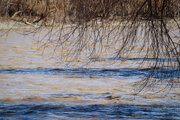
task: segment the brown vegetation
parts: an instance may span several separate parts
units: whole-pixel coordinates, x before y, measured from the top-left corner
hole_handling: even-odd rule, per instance
[[[0,0],[0,16],[2,17],[6,17],[7,19],[11,19],[23,21],[27,21],[33,23],[34,23],[38,22],[42,20],[47,22],[47,20],[50,20],[55,17],[58,18],[56,19],[60,18],[60,13],[62,13],[63,8],[63,4],[62,0]]]
[[[85,22],[90,21],[93,19],[105,19],[117,17],[117,16],[123,20],[131,19],[138,13],[137,17],[142,19],[146,19],[150,16],[153,16],[154,18],[167,17],[176,17],[180,16],[180,6],[177,0],[138,0],[98,0],[94,1],[92,0],[0,0],[0,16],[3,17],[12,18],[19,17],[21,18],[26,17],[29,21],[34,22],[38,22],[42,20],[43,18],[47,23],[47,19],[50,20],[57,20],[55,21],[59,22],[62,20],[67,22],[71,21],[72,22]]]

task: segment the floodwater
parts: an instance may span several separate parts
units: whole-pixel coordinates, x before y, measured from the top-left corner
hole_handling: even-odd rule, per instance
[[[151,69],[142,69],[135,66],[140,63],[141,59],[126,59],[100,58],[93,62],[86,65],[82,65],[80,60],[74,61],[74,66],[67,65],[62,62],[57,60],[57,56],[53,57],[51,48],[44,53],[37,45],[37,40],[31,35],[22,35],[20,31],[12,31],[8,33],[8,36],[0,37],[0,119],[6,120],[10,119],[17,120],[37,120],[74,119],[150,119],[180,119],[180,87],[178,83],[169,91],[154,91],[150,89],[146,90],[138,94],[134,94],[139,90],[134,84],[142,79]],[[174,72],[173,70],[162,70],[163,73]],[[162,88],[158,85],[154,85],[154,88]],[[180,74],[175,74],[178,79]],[[147,61],[153,60],[152,58]]]

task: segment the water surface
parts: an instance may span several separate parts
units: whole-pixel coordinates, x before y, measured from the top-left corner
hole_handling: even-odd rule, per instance
[[[180,119],[180,88],[178,83],[171,91],[162,91],[157,93],[151,89],[136,95],[138,88],[134,87],[135,82],[139,81],[153,69],[150,69],[137,67],[142,60],[142,58],[123,58],[119,59],[111,57],[91,58],[94,62],[84,65],[78,60],[74,60],[74,66],[68,66],[62,61],[57,61],[56,57],[52,55],[53,49],[49,48],[44,54],[42,49],[36,49],[39,47],[35,43],[38,41],[32,36],[19,34],[16,32],[11,31],[7,37],[0,38],[0,96],[0,119],[30,119],[28,120],[45,119]],[[157,69],[156,73],[166,74],[172,72],[175,76],[164,76],[171,78],[179,78],[180,74],[176,70],[170,69]],[[158,89],[163,88],[163,83],[160,85],[154,85],[154,88]],[[145,60],[148,61],[154,61],[153,57]],[[167,61],[163,57],[161,61]],[[159,76],[151,76],[155,78]]]

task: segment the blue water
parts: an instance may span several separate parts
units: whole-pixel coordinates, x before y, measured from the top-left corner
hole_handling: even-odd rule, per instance
[[[160,78],[164,77],[164,79],[169,78],[180,78],[180,71],[175,69],[163,69],[165,68],[155,69],[156,70],[152,69],[148,68],[149,69],[136,69],[122,68],[118,69],[94,68],[26,68],[20,69],[16,68],[18,69],[0,69],[0,75],[1,73],[8,74],[36,74],[53,75],[72,75],[89,76],[109,77],[121,76],[128,77],[132,77],[136,76],[139,77],[143,77],[147,76],[153,72],[152,76],[150,76],[156,78]]]
[[[37,101],[35,102],[31,101],[27,101],[23,103],[14,103],[3,101],[5,102],[0,102],[0,119],[4,120],[33,120],[56,119],[85,119],[94,118],[102,120],[107,119],[158,119],[167,120],[176,119],[180,119],[180,105],[176,104],[174,105],[169,103],[168,105],[160,105],[156,104],[148,105],[140,105],[115,103],[113,104],[110,103],[106,104],[93,104],[95,103],[89,104],[75,105],[69,104],[71,105],[65,104],[60,104],[56,102],[47,102]],[[7,75],[11,75],[15,74],[20,75],[47,75],[49,76],[54,75],[58,76],[65,75],[75,75],[80,76],[85,79],[89,76],[106,77],[116,77],[114,76],[123,77],[129,77],[127,78],[136,77],[140,77],[148,74],[152,70],[148,69],[90,69],[78,68],[74,69],[52,68],[34,68],[30,69],[26,68],[26,69],[0,69],[0,75],[6,74]],[[104,95],[78,94],[71,94],[64,93],[60,94],[55,94],[50,96],[54,97],[63,98],[76,97],[76,96],[88,98],[104,99],[108,99],[109,93]]]
[[[180,119],[180,106],[167,106],[169,107],[156,105],[154,106],[143,106],[119,104],[115,105],[99,105],[99,104],[83,106],[71,105],[64,105],[44,104],[5,104],[1,103],[0,108],[0,119],[17,119],[30,120],[34,120],[41,119],[39,120],[48,119],[58,119],[62,118],[67,119],[77,119],[82,118],[80,119],[94,118],[103,120],[104,119],[160,119],[165,120],[176,119]]]

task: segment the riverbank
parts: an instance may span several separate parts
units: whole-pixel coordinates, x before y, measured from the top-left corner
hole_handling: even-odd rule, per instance
[[[0,19],[0,30],[17,29],[26,29],[41,28],[39,27],[44,28],[52,27],[57,28],[61,28],[62,24],[65,27],[73,27],[71,28],[76,27],[81,27],[77,25],[79,24],[65,23],[49,23],[51,22],[44,24],[40,23],[36,23],[36,24],[24,21],[19,21],[4,19]],[[97,20],[95,23],[95,25],[93,22],[87,23],[88,28],[89,27],[93,26],[91,27],[96,27],[101,29],[101,27],[104,27],[105,30],[106,26],[108,28],[114,28],[122,26],[122,27],[126,25],[127,26],[131,25],[131,22],[121,21],[122,20],[117,21],[119,20],[113,21],[105,21]],[[172,28],[177,28],[180,23],[180,18],[177,18],[176,21],[172,20],[169,20],[167,23],[168,26]],[[142,21],[141,24],[143,26],[145,25],[146,21]]]

